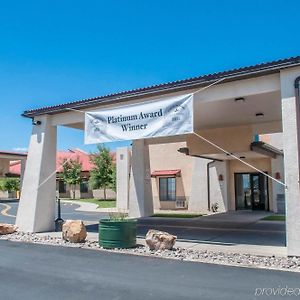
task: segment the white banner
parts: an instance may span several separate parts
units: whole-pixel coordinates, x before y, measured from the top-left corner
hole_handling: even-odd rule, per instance
[[[116,107],[117,108],[99,110],[85,113],[85,143],[88,144],[139,139],[154,137],[170,136],[189,133],[193,132],[193,94],[169,98],[164,100],[139,103],[131,105]]]

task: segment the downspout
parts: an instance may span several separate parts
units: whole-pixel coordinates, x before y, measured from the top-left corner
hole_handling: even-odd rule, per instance
[[[215,163],[216,161],[221,162],[223,162],[223,160],[219,159],[214,159],[206,156],[198,155],[192,155],[189,153],[189,149],[186,147],[182,147],[184,148],[179,148],[177,151],[184,154],[189,156],[196,157],[204,159],[211,160],[211,161],[207,163],[207,198],[208,210],[209,212],[211,208],[210,205],[210,184],[210,168],[211,164]]]
[[[300,82],[300,76],[298,76],[295,80],[294,86],[295,88],[296,109],[296,120],[297,134],[298,152],[298,161],[299,179],[300,177],[300,151],[299,153],[300,145],[300,86],[299,88]]]
[[[210,158],[206,156],[196,155],[189,155],[191,156],[200,158],[210,160],[212,161],[208,162],[206,168],[207,166],[207,197],[208,211],[212,210],[211,209],[211,205],[210,188],[210,166],[217,161],[219,162],[223,162],[223,160],[219,159]]]
[[[211,208],[211,204],[210,201],[211,203],[210,192],[210,168],[211,164],[212,164],[216,161],[214,160],[213,160],[207,163],[207,198],[208,210],[209,212]]]

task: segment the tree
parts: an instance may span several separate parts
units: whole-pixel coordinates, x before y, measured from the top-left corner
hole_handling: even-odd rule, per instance
[[[5,178],[1,179],[0,184],[0,189],[1,191],[5,191],[12,192],[20,190],[20,180],[18,178],[14,178],[8,177],[9,178]]]
[[[90,172],[90,176],[89,183],[92,189],[103,189],[104,195],[104,200],[106,200],[106,191],[110,186],[112,189],[115,181],[114,176],[115,178],[114,164],[110,155],[109,149],[101,145],[97,145],[97,152],[91,154],[91,161],[94,166]]]
[[[64,159],[62,164],[63,170],[62,177],[65,183],[70,185],[70,186],[72,193],[72,198],[75,199],[75,193],[76,185],[81,183],[82,179],[81,176],[82,168],[82,164],[79,160],[78,157],[76,160],[70,159]]]
[[[112,182],[111,186],[112,190],[116,192],[116,166],[117,165],[113,164],[113,169],[112,178]]]

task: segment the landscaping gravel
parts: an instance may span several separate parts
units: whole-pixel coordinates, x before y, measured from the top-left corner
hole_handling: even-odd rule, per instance
[[[98,245],[98,242],[92,241],[87,241],[84,243],[70,243],[60,238],[48,236],[41,236],[36,234],[20,232],[16,232],[12,234],[0,235],[0,240],[8,240],[12,241],[34,243],[52,245],[71,247],[116,252],[129,254],[149,256],[187,261],[210,263],[237,266],[274,269],[288,271],[300,272],[300,257],[259,256],[235,253],[229,253],[201,250],[197,250],[182,248],[175,248],[172,250],[164,250],[152,251],[147,247],[140,245],[131,249],[114,249],[110,250],[104,249]]]

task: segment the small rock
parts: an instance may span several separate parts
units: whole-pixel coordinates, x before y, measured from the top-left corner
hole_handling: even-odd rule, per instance
[[[146,235],[146,240],[145,238],[146,243],[150,250],[171,250],[173,247],[175,243],[177,237],[166,232],[155,230],[149,230]]]
[[[62,229],[62,238],[66,241],[68,241],[72,243],[80,243],[85,242],[87,235],[86,229],[82,221],[80,220],[68,220],[63,224]]]
[[[0,223],[0,235],[10,234],[15,232],[17,228],[15,225],[10,224]]]

